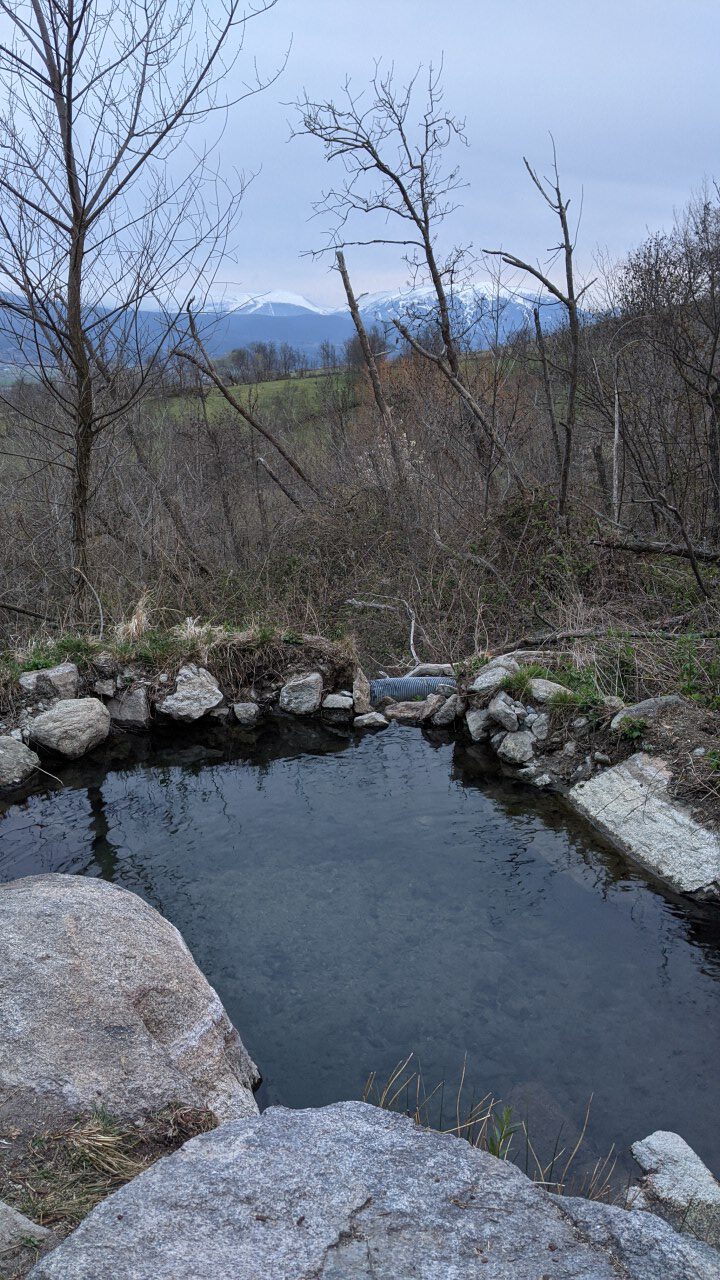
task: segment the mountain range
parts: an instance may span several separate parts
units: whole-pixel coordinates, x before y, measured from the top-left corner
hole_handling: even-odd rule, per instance
[[[323,307],[298,294],[281,290],[252,295],[224,296],[223,302],[208,307],[196,317],[207,349],[214,358],[257,342],[287,344],[300,351],[309,365],[320,361],[322,344],[331,343],[341,352],[345,342],[355,334],[354,325],[347,306]],[[453,318],[471,346],[479,350],[507,337],[532,323],[532,311],[538,299],[532,294],[497,289],[489,283],[480,282],[457,289],[452,298]],[[406,289],[362,295],[357,300],[366,327],[378,326],[386,331],[389,346],[401,344],[391,320],[404,317],[408,327],[420,330],[431,320],[436,306],[432,288]],[[0,363],[5,379],[16,376],[22,362],[12,312],[5,310],[0,317]],[[150,348],[161,338],[166,324],[160,313],[143,309],[141,325]],[[549,331],[564,323],[563,308],[557,302],[545,302],[540,310],[543,328]]]
[[[326,341],[341,346],[355,331],[347,306],[323,307],[298,294],[282,291],[272,291],[267,293],[224,298],[222,304],[202,314],[209,348],[216,355],[259,341],[289,344],[301,350],[310,359],[317,358],[321,344]],[[480,282],[455,290],[452,302],[454,317],[460,328],[467,331],[471,345],[478,348],[486,347],[498,339],[503,340],[532,322],[532,311],[537,302],[536,295],[497,288],[490,283]],[[393,318],[412,316],[410,327],[422,325],[424,318],[431,319],[435,306],[433,289],[426,287],[359,295],[358,304],[365,325],[387,328],[390,336],[394,334],[391,325]],[[544,302],[541,308],[541,323],[549,331],[563,324],[563,309],[558,302]]]

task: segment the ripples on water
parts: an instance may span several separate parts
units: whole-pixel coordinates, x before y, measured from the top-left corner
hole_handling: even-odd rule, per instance
[[[720,1058],[720,925],[717,914],[666,898],[566,818],[556,802],[493,778],[477,751],[395,726],[374,737],[278,722],[254,738],[222,729],[209,738],[170,745],[139,739],[110,747],[105,757],[64,769],[64,785],[0,811],[0,879],[53,870],[101,876],[141,894],[179,927],[265,1075],[261,1101],[302,1107],[360,1095],[371,1069],[383,1077],[412,1050],[428,1083],[456,1080],[465,1054],[468,1078],[478,1096],[488,1091],[514,1102],[551,1141],[561,1121],[576,1125],[592,1092],[591,1142],[604,1152],[612,1141],[622,1149],[657,1128],[677,1130],[720,1173],[718,1062]]]

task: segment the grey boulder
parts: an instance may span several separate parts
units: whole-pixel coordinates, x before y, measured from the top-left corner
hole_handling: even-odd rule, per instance
[[[260,1117],[233,1122],[190,1141],[97,1206],[70,1237],[33,1268],[33,1280],[314,1280],[595,1280],[717,1280],[720,1254],[697,1246],[654,1216],[548,1194],[516,1168],[455,1137],[421,1129],[409,1119],[362,1103],[346,1102],[316,1110],[269,1109]]]
[[[494,727],[494,723],[488,711],[479,709],[469,709],[466,713],[465,719],[468,731],[473,741],[481,741],[488,738]]]
[[[107,739],[111,725],[111,717],[105,705],[97,698],[59,700],[49,709],[29,722],[30,744],[71,759],[81,757]]]
[[[39,757],[20,740],[9,736],[0,736],[0,790],[13,788],[20,785],[28,779],[40,764]]]
[[[354,708],[357,715],[366,715],[372,712],[370,683],[362,669],[358,667],[355,672],[353,683],[352,692]]]
[[[3,1255],[32,1241],[38,1243],[50,1234],[48,1229],[35,1223],[0,1199],[0,1267],[2,1263]]]
[[[37,697],[71,699],[77,696],[79,684],[79,674],[77,666],[73,663],[66,662],[51,668],[23,673],[19,679],[20,688],[26,693]]]
[[[562,695],[567,695],[572,696],[571,691],[565,686],[553,681],[542,678],[532,678],[528,683],[528,695],[532,701],[544,704],[548,702],[553,698]]]
[[[206,669],[195,664],[185,664],[177,673],[174,691],[164,699],[161,705],[162,713],[177,721],[191,723],[200,719],[223,702],[223,696],[216,678]]]
[[[145,729],[149,726],[151,719],[151,711],[147,688],[143,685],[138,685],[118,694],[106,704],[112,720],[119,727],[125,729]]]
[[[478,675],[469,686],[469,692],[475,694],[482,694],[496,691],[509,676],[519,671],[519,665],[513,658],[495,659],[484,666]]]
[[[385,714],[388,719],[407,725],[421,725],[434,716],[440,708],[444,706],[445,700],[444,694],[430,694],[424,700],[399,702],[394,703],[386,708]]]
[[[676,1229],[716,1247],[720,1247],[720,1185],[692,1148],[675,1132],[657,1131],[645,1139],[632,1144],[631,1152],[645,1174],[633,1207],[644,1208],[662,1217]]]
[[[462,716],[465,711],[465,702],[460,695],[453,693],[447,699],[444,705],[439,708],[432,717],[432,724],[438,727],[446,727],[454,723],[454,721]]]
[[[256,726],[261,718],[261,708],[255,701],[245,701],[233,704],[233,713],[236,721],[244,728],[252,728]]]
[[[525,764],[533,758],[535,745],[535,739],[531,731],[524,730],[517,732],[510,732],[506,734],[497,748],[497,754],[504,762],[512,765]]]
[[[173,1102],[210,1109],[222,1119],[256,1112],[252,1088],[258,1074],[216,994],[195,964],[179,932],[141,898],[99,879],[53,874],[24,878],[0,886],[0,1005],[4,1013],[0,1043],[0,1096],[3,1101],[3,1122],[29,1132],[102,1106],[111,1114],[132,1119]]]
[[[295,715],[302,716],[314,714],[319,708],[321,703],[323,690],[323,676],[318,672],[311,672],[298,675],[292,678],[282,687],[280,695],[280,709]]]
[[[353,698],[351,695],[339,693],[332,693],[325,696],[322,701],[322,710],[330,712],[352,714],[354,707]]]
[[[507,694],[501,691],[495,695],[489,704],[487,709],[493,721],[509,732],[516,732],[519,726],[519,720],[512,701]]]
[[[545,741],[549,735],[550,727],[550,717],[545,713],[540,713],[532,722],[531,729],[534,736],[540,741]]]
[[[687,706],[686,700],[679,695],[671,694],[644,700],[632,705],[623,707],[612,719],[610,728],[615,731],[619,730],[625,721],[636,720],[654,721],[663,715],[666,711]]]
[[[388,719],[380,712],[372,711],[365,714],[355,717],[353,723],[355,728],[360,729],[379,729],[387,727],[389,723]]]

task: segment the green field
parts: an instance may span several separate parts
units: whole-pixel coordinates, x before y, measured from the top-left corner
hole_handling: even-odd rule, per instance
[[[353,390],[353,377],[345,372],[311,374],[301,377],[292,377],[253,384],[244,384],[229,388],[237,399],[249,409],[254,409],[262,415],[278,410],[284,414],[293,413],[303,419],[312,418],[323,414],[329,396],[333,393],[347,395],[351,406],[357,403]],[[206,405],[209,418],[216,418],[231,409],[218,388],[212,387],[207,394]],[[172,416],[178,416],[198,400],[191,393],[169,397],[163,404]]]

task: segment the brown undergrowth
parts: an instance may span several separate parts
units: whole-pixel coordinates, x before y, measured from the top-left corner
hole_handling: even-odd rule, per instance
[[[0,1198],[29,1218],[34,1223],[51,1231],[52,1235],[41,1242],[29,1235],[11,1255],[4,1255],[0,1267],[0,1280],[20,1280],[40,1255],[57,1245],[97,1204],[162,1157],[174,1151],[191,1138],[216,1128],[217,1120],[212,1111],[175,1104],[148,1115],[135,1124],[116,1119],[101,1109],[83,1116],[64,1129],[37,1133],[29,1138],[9,1130],[0,1134]]]

